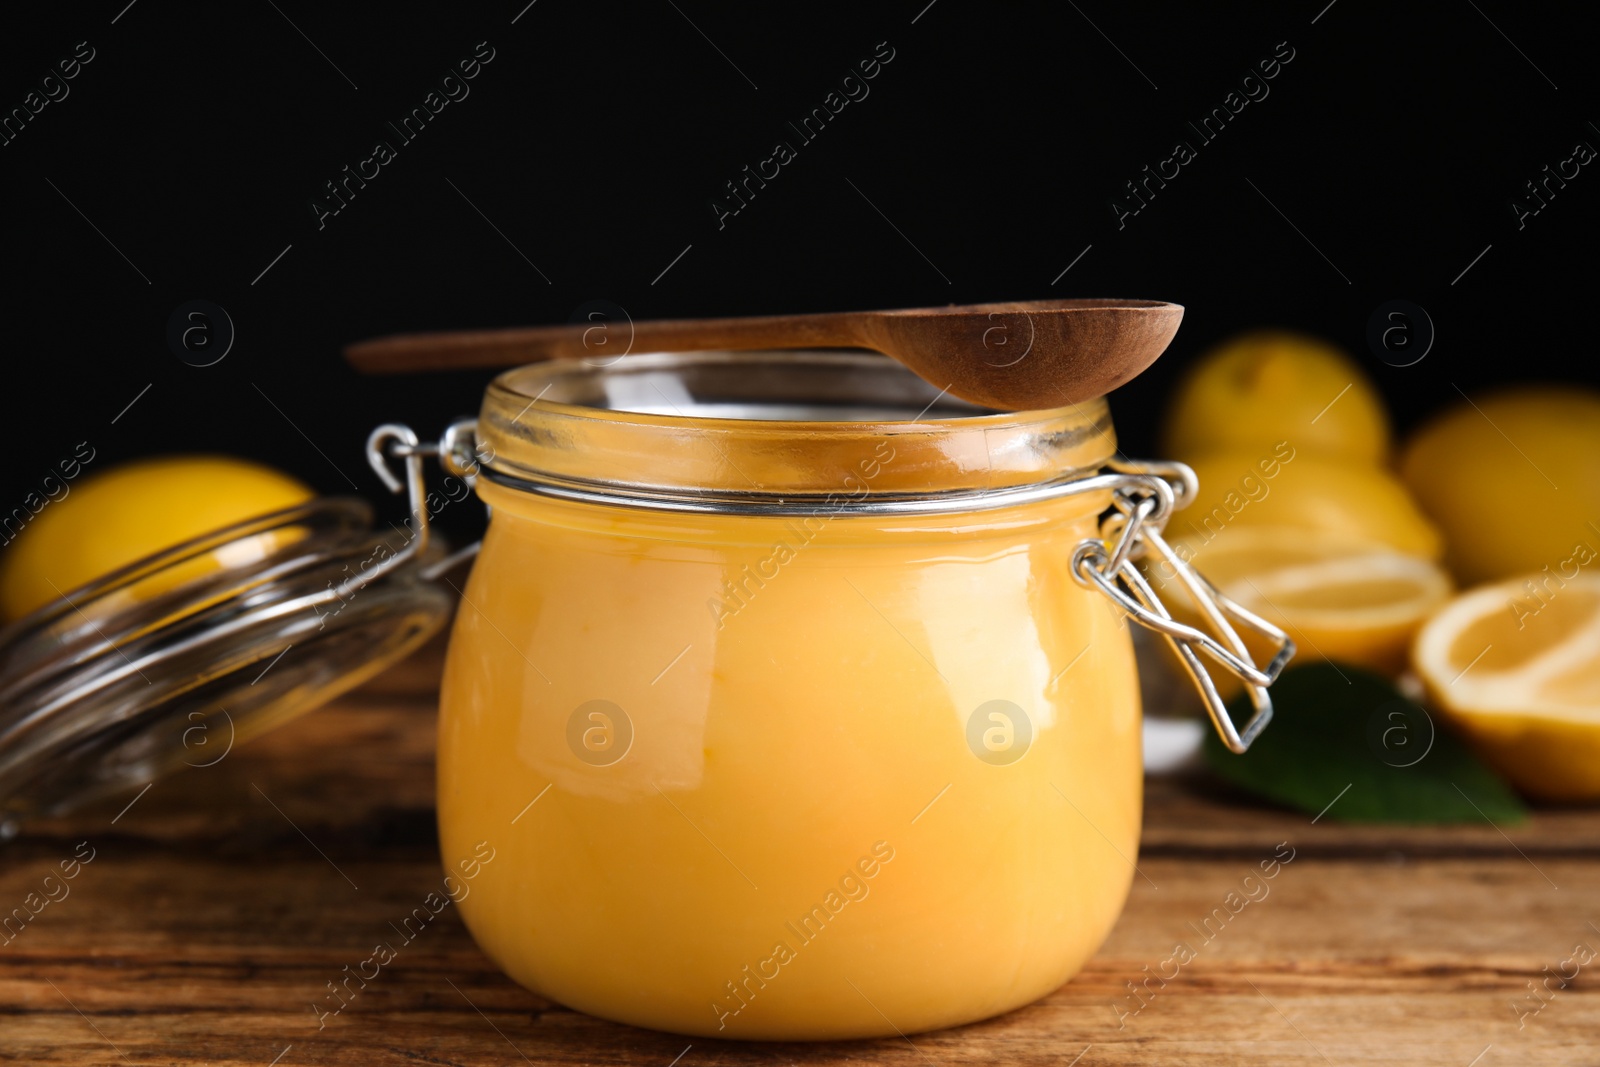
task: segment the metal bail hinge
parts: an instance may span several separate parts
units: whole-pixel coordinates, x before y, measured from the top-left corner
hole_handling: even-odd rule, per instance
[[[1230,750],[1242,754],[1271,720],[1273,710],[1268,688],[1295,653],[1294,642],[1281,630],[1228,598],[1173,552],[1161,533],[1172,511],[1191,502],[1198,492],[1197,478],[1187,466],[1174,463],[1116,463],[1111,467],[1132,481],[1113,491],[1113,508],[1101,522],[1101,540],[1085,540],[1078,545],[1071,560],[1074,576],[1081,584],[1098,588],[1138,623],[1167,637],[1201,695],[1216,731]],[[1133,561],[1150,556],[1172,571],[1212,634],[1175,620]],[[1243,682],[1255,710],[1241,731],[1234,726],[1207,666],[1200,659],[1201,652]],[[1257,667],[1237,630],[1240,625],[1266,638],[1276,651],[1266,667]]]
[[[478,471],[473,433],[475,420],[462,420],[448,426],[438,442],[422,442],[414,430],[402,423],[386,423],[375,428],[367,438],[366,455],[370,466],[392,493],[406,493],[409,512],[404,545],[361,573],[323,594],[330,599],[346,599],[375,579],[402,566],[425,550],[431,538],[430,512],[423,472],[423,456],[434,456],[445,471],[472,483]],[[440,560],[431,563],[419,572],[430,581],[478,551],[479,543],[475,542]],[[402,478],[389,468],[391,456],[403,462]]]

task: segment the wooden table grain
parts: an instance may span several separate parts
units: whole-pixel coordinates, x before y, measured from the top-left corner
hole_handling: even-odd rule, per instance
[[[1079,976],[1046,999],[999,1019],[945,1032],[874,1041],[824,1044],[744,1044],[678,1037],[606,1023],[540,1000],[500,975],[448,908],[340,1015],[319,1021],[310,1003],[437,883],[431,764],[439,653],[436,645],[345,699],[202,768],[69,818],[36,823],[0,851],[0,912],[11,911],[77,852],[94,857],[22,930],[0,934],[0,1061],[66,1065],[557,1064],[1047,1064],[1105,1067],[1126,1064],[1435,1064],[1451,1067],[1600,1063],[1600,958],[1577,965],[1574,948],[1600,945],[1600,810],[1545,810],[1522,827],[1354,827],[1251,805],[1195,782],[1152,782],[1139,869],[1126,910],[1104,947]],[[1220,922],[1217,910],[1285,842],[1295,856],[1256,898]],[[1194,956],[1175,968],[1174,947],[1182,941]]]

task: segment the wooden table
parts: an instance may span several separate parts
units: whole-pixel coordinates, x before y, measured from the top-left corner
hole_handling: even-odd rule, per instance
[[[119,815],[132,796],[61,821],[37,824],[0,851],[0,913],[20,904],[84,840],[95,853],[61,898],[0,947],[0,1060],[37,1064],[655,1064],[704,1065],[872,1062],[903,1064],[1441,1064],[1449,1067],[1600,1063],[1600,957],[1562,986],[1575,945],[1600,946],[1600,811],[1543,811],[1524,827],[1360,828],[1259,808],[1188,783],[1152,782],[1140,866],[1126,911],[1105,946],[1080,976],[1045,1000],[995,1021],[907,1039],[821,1045],[758,1045],[687,1039],[605,1023],[539,1000],[504,978],[476,948],[450,908],[346,1010],[320,1031],[310,1001],[437,883],[431,764],[439,650],[434,647],[338,703],[233,753],[215,766],[157,783]],[[1262,898],[1242,908],[1206,943],[1194,931],[1282,841],[1296,851]],[[1198,953],[1135,1014],[1126,984],[1165,968],[1180,940]]]

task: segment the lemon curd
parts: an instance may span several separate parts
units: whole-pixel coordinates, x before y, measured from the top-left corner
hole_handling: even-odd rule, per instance
[[[497,852],[459,908],[480,947],[515,980],[562,1005],[634,1025],[724,1038],[829,1039],[916,1032],[989,1017],[1033,1001],[1068,980],[1100,945],[1121,909],[1135,868],[1141,803],[1139,703],[1128,628],[1106,600],[1075,582],[1069,564],[1078,542],[1095,537],[1107,492],[988,506],[1006,490],[1096,469],[1116,447],[1103,400],[1060,411],[996,414],[950,402],[888,360],[849,352],[635,356],[610,367],[546,364],[504,374],[489,390],[478,428],[497,458],[477,487],[493,516],[456,620],[441,697],[438,818],[445,865],[453,870],[485,841]],[[910,499],[930,506],[883,512],[871,504]]]

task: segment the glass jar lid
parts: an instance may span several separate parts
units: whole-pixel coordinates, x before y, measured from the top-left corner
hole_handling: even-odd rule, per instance
[[[181,766],[210,766],[233,747],[357,685],[412,650],[444,623],[453,599],[426,578],[428,567],[444,554],[427,536],[426,517],[413,496],[413,522],[407,530],[374,533],[371,507],[359,498],[325,498],[240,523],[140,560],[77,590],[0,630],[0,837],[11,817],[58,813],[151,780]],[[420,488],[420,457],[408,459]],[[398,435],[387,427],[378,449]]]

